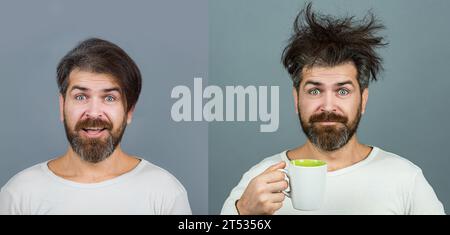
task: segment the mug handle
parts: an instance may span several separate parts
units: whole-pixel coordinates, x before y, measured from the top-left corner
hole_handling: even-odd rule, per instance
[[[284,169],[277,169],[280,171],[284,173],[286,177],[285,176],[285,180],[288,182],[288,186],[290,189],[290,176],[288,170]],[[288,197],[291,198],[291,190],[283,190],[282,193]]]

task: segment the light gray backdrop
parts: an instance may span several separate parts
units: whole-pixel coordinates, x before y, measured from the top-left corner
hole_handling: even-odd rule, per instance
[[[122,145],[125,151],[144,158],[164,168],[176,176],[187,189],[193,213],[204,214],[208,213],[208,192],[207,123],[176,123],[171,120],[170,111],[173,101],[170,97],[172,88],[177,85],[190,85],[196,75],[206,77],[208,61],[207,0],[109,1],[62,1],[56,0],[34,1],[1,1],[0,2],[0,108],[0,185],[4,185],[8,179],[21,170],[64,153],[67,147],[67,143],[63,127],[58,118],[58,92],[55,77],[56,66],[60,58],[78,42],[92,36],[102,37],[119,45],[136,61],[143,75],[143,88],[132,124],[126,130]]]
[[[384,57],[386,70],[381,81],[371,86],[367,111],[361,122],[358,134],[363,143],[374,145],[407,158],[422,168],[426,177],[436,192],[448,212],[450,205],[450,184],[448,183],[450,163],[450,156],[448,152],[450,127],[449,121],[450,55],[450,28],[448,24],[450,20],[450,2],[443,0],[432,1],[388,0],[378,1],[342,0],[324,1],[314,1],[313,8],[329,14],[363,16],[371,7],[388,28],[384,33],[391,45],[380,53]],[[280,126],[278,131],[273,133],[259,133],[259,123],[218,122],[209,124],[209,213],[219,213],[225,199],[231,190],[238,182],[244,172],[264,158],[304,143],[305,139],[293,108],[292,85],[280,62],[280,55],[290,34],[293,21],[299,9],[305,4],[301,0],[226,0],[211,0],[209,4],[209,34],[210,38],[209,59],[209,83],[220,85],[280,85]]]

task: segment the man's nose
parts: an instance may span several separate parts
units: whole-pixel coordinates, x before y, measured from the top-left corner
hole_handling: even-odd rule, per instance
[[[88,107],[85,113],[86,117],[89,118],[93,119],[102,118],[103,116],[103,110],[102,105],[100,101],[96,99],[93,99],[89,102]]]
[[[337,111],[335,102],[336,102],[333,92],[327,92],[323,97],[322,103],[320,109],[323,112],[335,112]]]

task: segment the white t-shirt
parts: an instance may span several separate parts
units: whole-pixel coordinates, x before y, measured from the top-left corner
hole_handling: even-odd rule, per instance
[[[182,185],[173,175],[141,158],[140,163],[131,171],[112,179],[97,183],[86,184],[67,180],[56,175],[48,169],[48,161],[29,168],[17,174],[0,190],[0,214],[191,214],[190,208],[186,191]]]
[[[290,197],[285,199],[282,208],[274,214],[402,214],[445,214],[443,206],[422,173],[421,169],[406,159],[373,146],[372,151],[366,159],[346,168],[327,173],[325,200],[321,209],[314,211],[301,211],[293,208]],[[281,161],[289,162],[285,151],[281,153],[265,159],[245,173],[239,183],[231,192],[222,209],[222,214],[237,214],[235,203],[242,195],[251,179],[260,174],[270,166]]]

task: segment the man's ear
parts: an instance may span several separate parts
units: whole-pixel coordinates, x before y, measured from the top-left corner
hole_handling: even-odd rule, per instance
[[[298,115],[298,92],[296,87],[293,87],[293,94],[295,108],[294,106],[295,110],[295,111]]]
[[[59,97],[59,105],[60,117],[60,121],[63,122],[64,122],[64,98],[62,94],[60,94]]]
[[[368,101],[369,89],[367,88],[365,88],[362,93],[362,101],[361,114],[364,114],[365,112],[366,106]]]
[[[127,124],[130,124],[132,121],[133,113],[134,115],[135,106],[132,106],[128,112],[127,115]]]

